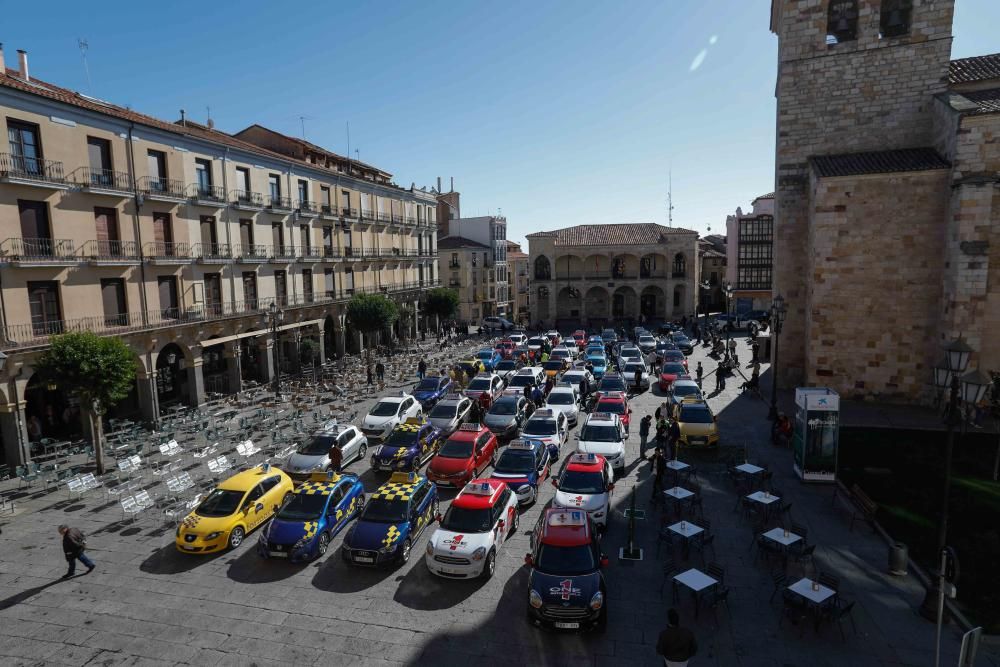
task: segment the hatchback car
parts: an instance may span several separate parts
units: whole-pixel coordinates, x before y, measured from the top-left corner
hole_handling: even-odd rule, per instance
[[[494,349],[485,348],[478,351],[476,355],[483,364],[485,371],[492,372],[497,363],[503,358],[500,352]]]
[[[561,451],[563,445],[567,440],[569,428],[566,416],[560,411],[538,408],[525,423],[521,430],[521,438],[539,440],[546,444],[556,444],[557,453]]]
[[[352,424],[338,424],[336,420],[330,420],[309,441],[305,443],[290,457],[284,466],[285,470],[294,481],[302,482],[310,478],[313,472],[325,470],[330,462],[328,454],[334,443],[339,444],[342,454],[342,466],[365,457],[368,447],[368,439]]]
[[[506,359],[499,362],[496,367],[494,372],[506,383],[513,374],[517,372],[522,366],[520,362],[513,359]]]
[[[457,429],[459,425],[467,421],[472,405],[472,398],[455,394],[450,394],[436,404],[428,414],[428,421],[446,437]]]
[[[677,411],[677,419],[680,432],[680,445],[691,447],[712,447],[719,445],[719,432],[717,424],[717,419],[706,402],[688,398],[681,403]]]
[[[453,384],[449,376],[427,376],[419,381],[414,388],[413,395],[420,403],[423,408],[428,409],[449,392]]]
[[[522,395],[505,395],[493,403],[489,410],[483,418],[483,422],[497,437],[502,442],[507,442],[516,437],[519,430],[527,418],[526,413],[527,400]]]
[[[504,384],[502,379],[497,374],[486,374],[484,373],[477,376],[470,381],[468,387],[463,391],[464,395],[474,400],[480,400],[482,394],[488,394],[490,403],[500,397],[503,391]]]
[[[651,335],[646,334],[638,336],[638,347],[646,354],[654,352],[656,347],[656,339]]]
[[[466,423],[450,436],[431,461],[427,470],[427,478],[439,486],[462,487],[495,462],[498,445],[496,436],[483,424]]]
[[[567,383],[560,383],[552,389],[547,398],[545,407],[554,410],[561,412],[566,416],[569,426],[572,427],[577,424],[579,413],[579,396],[575,385]]]
[[[369,440],[380,440],[388,436],[396,426],[404,422],[410,417],[420,417],[424,414],[422,407],[414,396],[402,392],[397,396],[382,398],[374,405],[362,421],[361,430]]]

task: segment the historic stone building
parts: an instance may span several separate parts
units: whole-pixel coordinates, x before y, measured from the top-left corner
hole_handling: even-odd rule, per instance
[[[776,194],[774,230],[774,292],[784,295],[789,310],[780,341],[779,378],[783,386],[826,385],[852,396],[905,401],[925,400],[932,394],[932,368],[942,360],[941,345],[961,335],[975,351],[971,362],[984,370],[1000,370],[1000,345],[995,344],[1000,318],[1000,140],[1000,54],[950,61],[954,0],[772,0],[771,28],[779,37],[777,97]]]
[[[771,304],[773,261],[774,193],[756,197],[751,204],[751,211],[745,214],[739,206],[734,215],[727,216],[726,225],[728,243],[727,248],[728,262],[726,280],[733,286],[732,311],[738,313],[754,310],[768,310]]]
[[[457,291],[459,298],[459,308],[456,317],[460,322],[467,324],[479,324],[484,317],[497,315],[498,284],[496,277],[496,268],[491,259],[492,255],[490,247],[477,241],[459,236],[449,236],[438,239],[438,248],[440,253],[442,274],[445,286]]]
[[[595,328],[611,325],[626,326],[676,319],[696,313],[699,286],[698,234],[694,231],[648,223],[634,224],[582,225],[528,235],[531,278],[531,322],[566,329],[580,325]]]
[[[510,320],[519,324],[527,324],[530,319],[530,291],[529,258],[528,254],[523,252],[520,244],[507,240],[507,254],[511,280],[510,290],[513,302]]]

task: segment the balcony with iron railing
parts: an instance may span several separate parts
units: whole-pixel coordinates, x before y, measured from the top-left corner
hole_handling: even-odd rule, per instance
[[[339,211],[330,205],[326,204],[320,206],[320,216],[327,219],[337,219],[339,216]]]
[[[5,153],[0,153],[0,182],[15,184],[31,185],[55,189],[67,189],[71,186],[66,179],[62,162]]]
[[[315,217],[319,215],[319,210],[315,202],[307,200],[299,200],[297,203],[297,209],[300,216],[305,217]]]
[[[308,262],[316,262],[321,260],[322,258],[321,248],[318,246],[306,245],[299,247],[298,257],[303,261]]]
[[[232,259],[232,249],[230,244],[222,243],[199,243],[192,246],[192,256],[200,263],[222,263],[227,262]]]
[[[260,244],[237,244],[233,246],[233,256],[239,263],[261,263],[266,262],[270,255],[270,251],[269,246]]]
[[[278,245],[274,246],[270,246],[269,261],[273,263],[286,263],[293,262],[298,256],[298,250],[296,246],[292,245]]]
[[[411,216],[407,216],[404,220],[405,224],[412,226],[418,225],[417,224],[417,220],[416,218]]]
[[[139,190],[146,198],[154,200],[176,201],[185,199],[186,197],[184,184],[178,180],[149,176],[145,176],[140,178],[137,184]]]
[[[142,248],[144,258],[155,264],[178,264],[189,263],[191,260],[191,247],[189,243],[184,243],[157,241],[152,241],[144,244]]]
[[[90,240],[83,245],[79,252],[81,256],[87,258],[93,265],[124,265],[137,264],[141,261],[138,242],[129,240]]]
[[[264,198],[260,193],[251,191],[237,189],[231,192],[231,201],[233,206],[238,209],[245,210],[259,210],[263,208],[264,204]]]
[[[392,215],[389,213],[383,212],[379,212],[375,215],[378,222],[385,223],[392,222]]]
[[[331,245],[329,246],[322,246],[322,256],[324,260],[335,260],[341,257],[339,249]]]
[[[354,219],[358,217],[358,210],[355,208],[344,207],[340,209],[340,213],[341,217],[347,218]]]
[[[280,214],[288,214],[293,212],[293,208],[291,199],[287,197],[270,197],[268,200],[267,208],[272,212]]]
[[[100,169],[89,167],[80,167],[70,174],[70,178],[81,190],[97,194],[108,194],[118,196],[126,196],[132,192],[132,179],[128,173],[106,169]]]
[[[188,186],[188,199],[197,205],[215,207],[222,207],[227,205],[225,192],[221,186],[193,183]]]
[[[371,210],[362,209],[360,215],[360,220],[371,221],[375,220],[375,213]]]
[[[399,214],[392,214],[391,219],[394,224],[403,224],[404,220],[404,216],[403,216]]]
[[[455,260],[450,260],[448,264],[448,268],[452,269],[456,269],[460,268],[461,265],[459,261]]]
[[[21,238],[13,237],[0,242],[0,261],[23,265],[58,265],[65,266],[78,264],[82,259],[76,254],[76,248],[73,240],[65,239],[39,238]]]

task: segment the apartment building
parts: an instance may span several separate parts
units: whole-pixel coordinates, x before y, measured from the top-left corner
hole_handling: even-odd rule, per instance
[[[520,244],[507,240],[507,251],[508,265],[510,269],[510,291],[513,302],[511,322],[527,324],[530,320],[530,288],[529,263],[529,255],[523,252]]]
[[[734,214],[726,217],[727,242],[726,280],[733,288],[731,309],[735,314],[755,310],[769,310],[772,298],[772,283],[775,197],[773,192],[756,197],[751,204],[751,211],[745,213],[739,206]]]
[[[459,295],[459,308],[457,320],[471,324],[479,324],[484,317],[498,315],[498,285],[490,246],[476,241],[458,236],[450,236],[439,239],[438,246],[444,285],[457,291]]]
[[[0,154],[0,319],[7,362],[0,377],[0,435],[4,462],[12,465],[29,459],[28,420],[42,422],[41,437],[66,437],[80,432],[71,402],[56,386],[40,386],[31,364],[53,334],[81,330],[120,336],[134,350],[138,377],[135,392],[114,411],[153,419],[172,404],[200,405],[209,393],[235,393],[246,380],[269,381],[275,373],[296,368],[300,340],[315,339],[322,358],[360,345],[344,315],[345,303],[356,292],[382,293],[416,309],[423,290],[438,283],[435,194],[422,189],[397,187],[387,172],[256,125],[234,135],[182,118],[173,124],[30,77],[25,53],[17,70],[5,68],[0,51],[0,119],[9,141]],[[281,311],[278,370],[274,365],[266,312],[273,306]]]

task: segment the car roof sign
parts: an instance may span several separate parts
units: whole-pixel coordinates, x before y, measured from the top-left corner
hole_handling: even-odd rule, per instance
[[[595,412],[590,415],[591,418],[599,420],[611,420],[612,418],[611,413],[605,412]]]
[[[408,417],[405,421],[406,424],[417,425],[423,425],[423,420],[419,417]]]
[[[550,526],[586,526],[586,513],[578,510],[572,510],[568,511],[562,511],[550,513],[548,522]]]
[[[554,417],[554,411],[548,407],[543,409],[536,409],[532,415],[532,417],[550,418]]]
[[[493,487],[487,482],[475,482],[473,483],[469,483],[463,488],[462,493],[489,497],[493,495],[494,491]]]
[[[597,460],[595,453],[576,452],[570,457],[569,461],[570,463],[589,464],[595,464]]]
[[[508,449],[515,450],[532,450],[532,442],[526,440],[520,439],[516,439],[511,441],[508,445]]]
[[[395,472],[390,475],[389,482],[396,484],[406,484],[410,485],[415,484],[418,478],[416,473],[412,472]]]
[[[466,431],[477,432],[482,429],[482,425],[479,423],[463,423],[460,427],[460,431]]]

